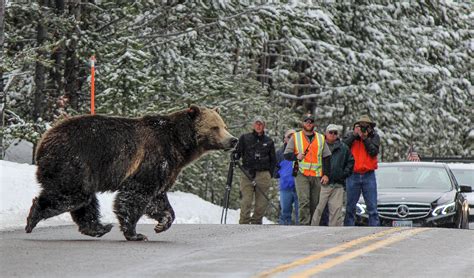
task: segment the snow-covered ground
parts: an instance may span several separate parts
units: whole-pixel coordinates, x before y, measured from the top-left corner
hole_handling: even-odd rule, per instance
[[[36,166],[0,160],[0,230],[6,230],[22,228],[26,225],[26,218],[33,198],[36,196],[40,189],[35,177]],[[221,219],[222,207],[210,203],[193,194],[181,192],[171,192],[167,194],[177,216],[174,223],[185,224],[219,224]],[[116,218],[112,210],[112,206],[114,194],[108,193],[98,194],[101,210],[103,223],[118,223]],[[74,224],[68,212],[39,223],[37,227],[59,225],[67,225]],[[237,224],[239,219],[239,211],[229,209],[227,219],[227,224]],[[152,224],[156,222],[143,216],[138,224],[143,224],[147,223]],[[272,223],[265,219],[264,219],[264,223]]]

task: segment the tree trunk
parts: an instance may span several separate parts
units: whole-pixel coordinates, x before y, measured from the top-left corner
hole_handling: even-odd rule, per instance
[[[64,88],[64,84],[62,79],[63,73],[62,74],[63,64],[63,53],[64,43],[56,47],[51,55],[51,59],[54,64],[50,71],[50,77],[48,87],[49,96],[47,118],[48,122],[53,120],[53,116],[56,112],[56,104],[63,93]],[[56,0],[54,8],[56,16],[61,17],[64,12],[64,0]],[[61,34],[56,33],[53,39],[55,41],[61,40],[60,39]]]
[[[233,75],[236,75],[238,72],[239,65],[240,53],[240,49],[238,46],[234,51],[235,57],[233,71]]]
[[[79,110],[80,97],[79,74],[80,67],[79,66],[79,62],[76,56],[77,41],[80,35],[78,31],[79,28],[73,28],[75,29],[69,33],[68,38],[70,42],[66,48],[65,67],[64,78],[65,76],[65,94],[69,101],[71,107],[75,110]],[[73,15],[78,23],[81,17],[81,12],[80,1],[75,0],[70,2],[69,3],[69,14]]]
[[[264,75],[267,67],[267,63],[266,65],[267,59],[266,54],[263,53],[268,53],[267,44],[268,43],[264,43],[263,45],[260,68],[260,74],[263,75]],[[265,85],[265,79],[262,75],[261,80],[261,86],[264,87]]]
[[[4,92],[3,70],[3,65],[0,65],[0,97],[2,101],[3,104],[0,105],[0,118],[1,116],[0,123],[0,128],[3,128],[5,125],[5,115],[4,115],[6,107],[6,92]],[[0,0],[0,61],[3,61],[4,51],[3,52],[4,38],[4,18],[5,6],[5,2],[4,0]],[[3,159],[4,155],[3,136],[0,136],[0,159]]]
[[[43,103],[44,95],[45,73],[45,68],[41,61],[45,59],[45,52],[42,48],[47,35],[47,28],[44,23],[40,20],[37,26],[37,44],[38,48],[37,53],[37,58],[35,70],[35,75],[34,79],[35,83],[35,89],[33,97],[33,102],[32,119],[36,122],[42,115],[44,110]]]

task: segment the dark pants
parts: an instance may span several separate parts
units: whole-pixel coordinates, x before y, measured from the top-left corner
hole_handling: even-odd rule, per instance
[[[377,208],[377,186],[376,179],[374,170],[364,174],[354,173],[346,180],[347,203],[346,210],[346,214],[344,222],[345,226],[355,226],[356,206],[361,194],[362,193],[367,209],[368,217],[368,226],[379,226],[379,218]]]

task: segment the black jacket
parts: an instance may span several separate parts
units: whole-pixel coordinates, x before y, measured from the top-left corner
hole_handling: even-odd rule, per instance
[[[234,157],[238,159],[242,158],[242,165],[253,177],[256,171],[269,171],[272,176],[273,176],[275,169],[276,161],[275,148],[273,140],[269,137],[264,134],[259,136],[255,131],[251,133],[244,134],[240,137],[236,148]]]
[[[341,184],[345,187],[345,179],[352,174],[355,162],[354,158],[349,147],[338,139],[334,144],[331,157],[331,169],[329,179],[329,183],[332,184],[336,183]]]

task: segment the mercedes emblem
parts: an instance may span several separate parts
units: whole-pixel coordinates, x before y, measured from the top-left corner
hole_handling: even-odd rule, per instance
[[[409,209],[407,205],[406,205],[403,204],[398,206],[396,211],[397,215],[401,218],[405,218],[409,213]]]

